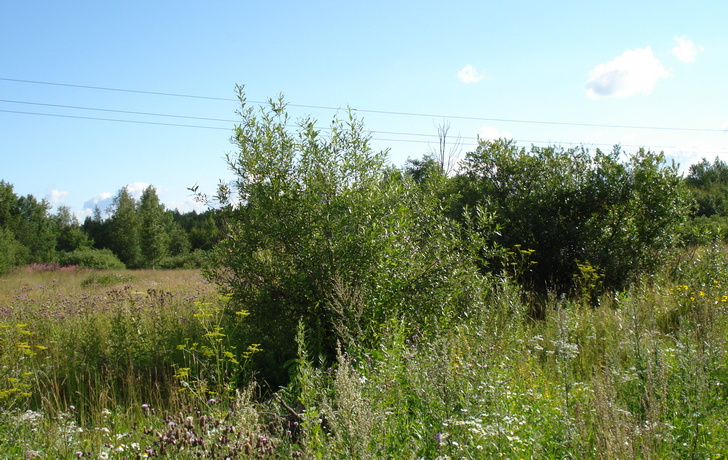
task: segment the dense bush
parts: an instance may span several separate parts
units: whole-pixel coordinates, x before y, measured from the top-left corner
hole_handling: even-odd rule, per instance
[[[206,251],[201,250],[197,250],[177,255],[164,256],[158,263],[159,268],[166,269],[184,268],[185,269],[200,268],[204,267],[207,263],[208,256]]]
[[[694,164],[690,166],[688,175],[685,181],[691,192],[694,200],[694,207],[693,211],[695,216],[704,216],[708,217],[714,215],[728,216],[728,164],[717,158],[711,163],[704,159],[699,163]]]
[[[458,225],[442,217],[436,197],[424,193],[408,176],[386,166],[386,152],[373,152],[360,121],[350,115],[345,121],[334,120],[327,135],[310,119],[299,120],[297,132],[291,132],[283,101],[278,99],[259,112],[247,107],[241,91],[242,121],[233,135],[240,152],[228,157],[230,167],[237,176],[232,192],[238,204],[227,209],[228,235],[218,251],[218,266],[209,274],[233,295],[235,306],[249,311],[250,341],[261,342],[265,370],[280,373],[266,376],[277,383],[286,380],[283,364],[295,357],[294,332],[300,320],[309,333],[316,354],[333,359],[337,340],[344,345],[372,346],[389,317],[398,317],[418,329],[449,321],[473,302],[464,300],[477,295],[479,283],[469,283],[477,274],[467,255],[459,250]],[[229,199],[228,190],[223,189],[222,201]]]
[[[719,241],[725,242],[728,241],[728,216],[714,214],[709,216],[701,215],[696,216],[686,222],[680,233],[683,244],[687,246],[692,246],[709,245]]]
[[[98,269],[123,269],[127,267],[121,262],[111,250],[104,249],[83,248],[61,255],[58,261],[63,265],[74,265],[85,268]]]
[[[482,141],[476,150],[467,154],[461,174],[455,179],[457,210],[472,213],[479,207],[495,214],[495,222],[501,230],[494,239],[502,248],[515,253],[509,264],[521,265],[521,253],[528,259],[526,269],[519,275],[529,288],[541,291],[569,292],[584,266],[595,269],[605,287],[621,289],[637,275],[656,268],[665,254],[664,250],[676,245],[679,226],[687,215],[686,193],[675,166],[666,164],[664,155],[641,150],[622,161],[624,154],[618,146],[610,154],[598,150],[590,152],[583,148],[533,147],[528,151],[510,140]]]

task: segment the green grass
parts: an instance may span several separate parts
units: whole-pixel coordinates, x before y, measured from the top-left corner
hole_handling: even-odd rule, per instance
[[[274,394],[243,372],[254,343],[233,343],[231,338],[245,320],[243,311],[234,319],[222,314],[227,301],[195,271],[71,272],[13,273],[0,279],[0,458],[19,458],[319,458],[720,458],[728,453],[728,260],[720,248],[705,248],[675,262],[664,274],[644,280],[626,291],[602,296],[597,306],[591,305],[591,291],[576,299],[549,298],[543,320],[532,320],[521,289],[507,281],[494,282],[487,300],[447,330],[425,330],[413,335],[395,318],[382,331],[378,348],[341,350],[336,364],[320,366],[318,357],[307,354],[305,331],[298,331],[299,353],[294,381]],[[120,282],[84,282],[92,277]]]

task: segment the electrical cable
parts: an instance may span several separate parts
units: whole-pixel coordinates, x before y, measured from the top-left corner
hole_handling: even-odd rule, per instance
[[[727,132],[723,129],[705,128],[671,127],[627,125],[567,122],[482,117],[434,114],[366,109],[350,108],[355,112],[390,115],[452,119],[514,123],[536,124],[570,126],[630,129],[699,132]],[[141,94],[172,97],[189,98],[222,101],[236,101],[238,99],[164,92],[148,91],[74,84],[18,79],[0,77],[0,81],[5,81],[32,84],[57,86]],[[341,107],[294,104],[290,103],[286,105],[293,107],[327,110],[341,110]],[[246,101],[253,104],[266,104],[266,102],[256,101]]]

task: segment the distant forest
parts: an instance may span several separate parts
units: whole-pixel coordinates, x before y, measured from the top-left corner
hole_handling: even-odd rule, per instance
[[[96,209],[93,215],[80,222],[67,206],[60,206],[53,212],[49,202],[31,195],[19,196],[14,192],[12,184],[2,180],[0,184],[0,274],[15,267],[31,264],[52,264],[102,269],[145,268],[198,268],[204,265],[206,256],[224,236],[226,230],[223,221],[224,210],[213,209],[200,213],[194,211],[183,214],[175,210],[169,210],[161,203],[154,187],[150,185],[137,200],[124,188],[119,190],[109,208],[104,210]],[[680,180],[688,192],[690,207],[688,219],[680,229],[679,241],[685,245],[707,244],[716,241],[728,242],[728,164],[717,158],[712,162],[705,159],[690,167],[687,175]],[[444,210],[455,201],[467,201],[466,172],[458,172],[445,179],[450,184],[444,188],[451,196],[442,198]],[[399,171],[422,184],[438,161],[436,157],[426,155],[421,159],[411,160]],[[504,146],[511,148],[510,141],[502,141]]]
[[[196,268],[201,266],[206,252],[212,249],[221,237],[219,212],[211,209],[202,213],[192,212],[183,214],[175,210],[169,210],[161,203],[153,186],[147,187],[137,201],[125,187],[118,191],[109,209],[103,210],[96,208],[93,215],[80,222],[67,206],[59,206],[54,213],[50,204],[31,195],[19,196],[14,193],[12,184],[0,180],[0,274],[18,266],[33,264],[53,264],[101,269],[146,268]]]

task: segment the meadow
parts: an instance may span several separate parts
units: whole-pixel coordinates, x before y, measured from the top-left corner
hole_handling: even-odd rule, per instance
[[[546,298],[543,319],[532,319],[531,298],[508,277],[492,277],[484,303],[446,328],[435,325],[415,333],[393,318],[382,329],[377,347],[340,349],[335,364],[310,355],[304,327],[294,331],[299,349],[289,386],[270,389],[249,370],[248,362],[260,351],[256,343],[238,343],[236,330],[245,327],[246,312],[230,310],[228,302],[197,270],[96,271],[42,266],[26,267],[0,277],[0,457],[52,459],[91,458],[135,459],[146,458],[475,458],[723,458],[728,452],[728,355],[725,348],[728,337],[728,258],[722,246],[680,252],[660,274],[643,279],[623,291],[594,297],[599,276],[584,270],[577,295]]]

